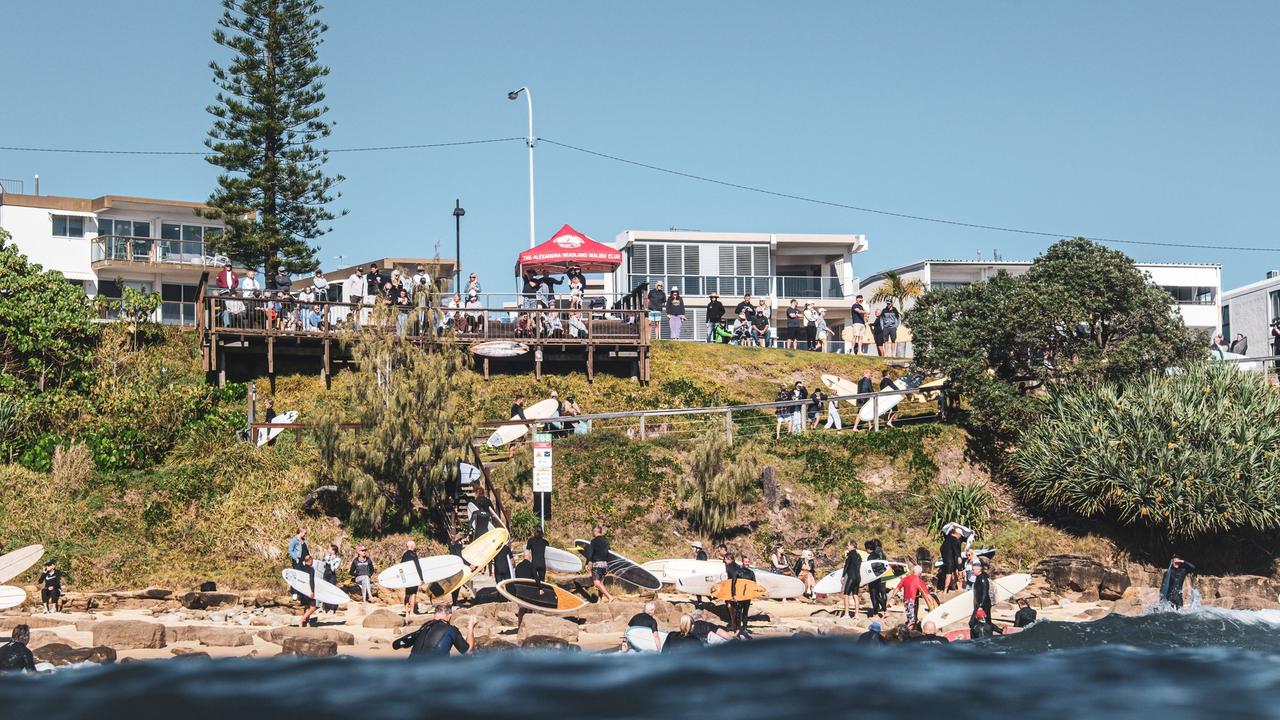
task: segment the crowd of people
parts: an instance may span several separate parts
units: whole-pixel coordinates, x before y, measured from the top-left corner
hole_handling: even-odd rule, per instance
[[[796,381],[789,387],[785,384],[779,384],[774,402],[779,403],[776,407],[775,439],[779,439],[784,429],[790,433],[800,433],[819,429],[843,430],[845,423],[840,406],[841,401],[836,400],[823,388],[815,388],[811,393],[803,381]],[[887,370],[877,373],[865,368],[857,384],[857,395],[867,395],[886,390],[897,390],[894,370]],[[885,413],[884,424],[891,429],[897,414],[896,406]],[[862,422],[858,412],[853,412],[851,430],[860,431]],[[854,401],[857,408],[873,402],[872,397]]]

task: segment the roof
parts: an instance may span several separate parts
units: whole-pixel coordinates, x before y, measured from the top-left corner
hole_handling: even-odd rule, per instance
[[[90,213],[103,211],[118,207],[141,205],[195,210],[208,209],[204,203],[178,200],[136,197],[119,195],[106,195],[91,199],[65,196],[0,193],[0,205],[27,207]]]
[[[1274,287],[1280,287],[1280,274],[1276,277],[1265,278],[1236,288],[1222,291],[1221,295],[1221,299],[1225,301],[1239,296],[1245,294]]]
[[[613,246],[620,248],[639,241],[706,243],[740,243],[767,244],[773,246],[795,244],[826,245],[855,247],[854,252],[864,252],[869,246],[864,234],[821,234],[713,231],[689,230],[625,230],[616,237]]]
[[[564,270],[575,267],[579,268],[586,273],[609,272],[621,265],[623,256],[618,250],[595,241],[565,223],[551,239],[537,246],[519,253],[515,270],[519,276],[523,267]]]
[[[1030,266],[1033,261],[1027,260],[990,260],[968,259],[964,260],[950,259],[924,259],[912,263],[878,272],[861,280],[860,288],[880,280],[889,272],[894,272],[900,274],[920,269],[927,265],[944,265],[995,266],[1009,265],[1020,266]],[[1135,265],[1141,268],[1162,267],[1221,268],[1221,263],[1163,263],[1139,262],[1135,261]]]

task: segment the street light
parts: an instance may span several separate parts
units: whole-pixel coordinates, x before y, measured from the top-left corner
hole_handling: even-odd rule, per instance
[[[526,141],[528,148],[529,170],[529,248],[534,247],[535,239],[534,192],[534,157],[533,153],[535,142],[533,131],[533,115],[531,93],[527,87],[522,87],[507,94],[509,100],[517,100],[520,94],[524,92],[528,107],[528,130]]]
[[[460,255],[460,218],[465,215],[465,210],[460,207],[460,201],[455,198],[455,207],[452,214],[455,218],[456,243],[455,266],[455,292],[461,292],[460,277],[461,258]]]

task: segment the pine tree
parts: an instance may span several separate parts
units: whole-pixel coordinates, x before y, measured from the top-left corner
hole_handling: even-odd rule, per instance
[[[226,232],[209,247],[251,267],[261,266],[268,274],[281,264],[291,272],[304,272],[316,267],[316,248],[310,242],[331,230],[323,224],[335,217],[325,206],[341,194],[332,193],[333,187],[344,178],[323,173],[328,152],[313,145],[331,134],[332,124],[325,119],[323,80],[330,70],[318,62],[318,50],[327,27],[316,18],[322,9],[317,0],[223,0],[224,12],[212,34],[215,42],[234,53],[227,68],[211,61],[214,81],[220,90],[215,103],[206,109],[215,118],[205,144],[212,153],[205,159],[225,170],[207,203],[212,209],[207,216],[224,220]]]

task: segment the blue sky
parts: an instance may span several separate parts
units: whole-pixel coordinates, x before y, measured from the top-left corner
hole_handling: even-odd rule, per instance
[[[523,84],[534,89],[536,135],[666,167],[848,204],[988,224],[1143,241],[1279,247],[1276,171],[1280,157],[1280,4],[1272,2],[871,3],[679,2],[410,3],[333,0],[324,14],[334,148],[523,136],[526,108],[504,94]],[[89,148],[201,150],[214,90],[206,63],[222,54],[209,38],[219,2],[133,0],[13,3],[5,9],[8,100],[0,119],[0,145]],[[1034,257],[1051,239],[923,223],[766,197],[655,173],[543,144],[537,150],[537,232],[540,242],[566,222],[604,242],[626,228],[866,233],[872,248],[856,261],[860,276],[923,257]],[[522,142],[460,148],[334,155],[329,168],[348,177],[336,206],[350,211],[321,242],[324,267],[380,256],[453,255],[453,200],[463,200],[463,264],[479,271],[493,290],[506,289],[515,253],[527,246],[527,166]],[[120,194],[203,200],[217,172],[199,157],[61,155],[0,151],[0,177],[29,180],[39,172],[43,193],[86,196]],[[1222,262],[1224,288],[1252,282],[1280,264],[1280,254],[1115,245],[1141,261]]]

